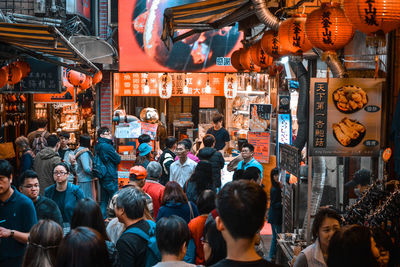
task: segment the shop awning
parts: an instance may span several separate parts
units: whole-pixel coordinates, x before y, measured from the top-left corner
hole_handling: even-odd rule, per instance
[[[66,39],[66,37],[54,26],[28,24],[6,23],[0,23],[0,42],[13,46],[22,52],[38,59],[47,61],[73,69],[77,70],[83,73],[92,74],[100,70]],[[76,62],[81,65],[77,66],[72,66],[65,63],[46,57],[50,55]]]
[[[165,9],[164,13],[163,32],[161,38],[169,49],[171,42],[173,43],[188,37],[196,33],[223,28],[243,19],[253,15],[255,13],[251,1],[247,0],[208,0],[174,7]],[[187,32],[178,36],[175,36],[175,31],[179,29],[191,29]]]

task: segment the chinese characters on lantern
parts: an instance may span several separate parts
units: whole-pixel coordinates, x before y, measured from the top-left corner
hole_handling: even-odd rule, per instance
[[[322,22],[321,22],[323,26],[322,28],[324,29],[323,35],[323,39],[322,37],[324,43],[327,44],[333,45],[331,33],[330,28],[332,23],[330,19],[331,12],[327,11],[325,12],[323,12],[322,17]]]
[[[293,38],[293,46],[298,47],[302,46],[301,45],[301,38],[299,34],[301,33],[301,29],[300,22],[294,22],[293,24],[294,28],[293,29],[294,33]]]
[[[328,93],[328,83],[315,83],[314,98],[315,103],[314,106],[314,126],[313,128],[314,132],[314,136],[313,143],[315,147],[326,148],[327,128],[327,115]]]
[[[278,55],[278,48],[279,50],[278,43],[278,34],[279,33],[275,32],[273,34],[272,45],[273,43],[272,48],[272,54],[277,55]]]
[[[365,13],[365,18],[364,16],[365,21],[367,24],[372,26],[373,25],[378,26],[376,19],[376,15],[377,11],[373,4],[375,4],[375,0],[366,0],[365,3],[368,4],[368,8],[364,9]]]

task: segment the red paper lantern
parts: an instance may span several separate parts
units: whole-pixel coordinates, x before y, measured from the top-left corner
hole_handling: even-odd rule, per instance
[[[80,86],[81,89],[84,90],[85,90],[91,87],[92,85],[92,77],[88,75],[86,75],[85,80]]]
[[[343,10],[340,7],[340,3],[322,3],[321,7],[315,10],[308,15],[305,26],[307,37],[314,47],[316,47],[324,51],[335,51],[341,49],[350,42],[354,35],[355,29],[346,17]]]
[[[240,52],[240,58],[239,60],[242,67],[243,65],[244,70],[247,70],[253,72],[257,72],[261,71],[261,68],[259,66],[255,65],[251,58],[250,51],[250,49],[248,48],[243,48]]]
[[[238,71],[243,71],[244,68],[241,66],[240,61],[240,50],[237,50],[233,52],[231,56],[231,65]]]
[[[312,44],[310,42],[307,38],[305,31],[305,23],[307,19],[305,14],[298,14],[282,22],[279,28],[278,35],[279,40],[284,50],[285,50],[293,54],[296,54],[308,51],[312,48]]]
[[[387,33],[399,27],[400,27],[400,0],[344,0],[343,6],[345,14],[354,27],[360,31],[370,35],[381,32]]]
[[[67,74],[67,78],[68,82],[75,86],[79,86],[85,81],[86,75],[79,72],[73,70],[69,70]]]
[[[9,66],[4,67],[4,69],[8,74],[8,78],[7,80],[8,84],[12,85],[16,84],[20,81],[22,77],[22,73],[21,69],[17,66],[13,64],[7,65]]]
[[[101,71],[98,71],[93,77],[92,82],[93,84],[97,84],[98,83],[102,80],[103,76]]]
[[[261,45],[262,50],[270,56],[274,58],[279,58],[288,54],[288,51],[287,51],[283,49],[280,41],[278,35],[278,33],[272,30],[269,30],[264,32],[263,36],[260,43]]]
[[[258,41],[250,47],[250,56],[254,63],[262,69],[264,69],[271,65],[273,62],[273,58],[266,54],[261,47],[261,41]]]
[[[17,61],[13,63],[20,68],[22,72],[22,79],[26,77],[27,77],[31,70],[30,65],[25,61]]]
[[[7,71],[3,68],[1,68],[0,71],[0,88],[4,87],[7,83],[8,79],[8,75]]]

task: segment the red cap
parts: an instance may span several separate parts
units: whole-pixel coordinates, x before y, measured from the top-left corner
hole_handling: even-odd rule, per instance
[[[142,166],[137,165],[139,166],[134,166],[130,169],[129,174],[132,175],[130,174],[134,174],[136,175],[136,179],[140,180],[142,179],[146,179],[147,175],[147,173],[146,169]]]

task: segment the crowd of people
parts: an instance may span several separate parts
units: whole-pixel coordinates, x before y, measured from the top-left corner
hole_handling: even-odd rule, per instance
[[[192,144],[188,138],[178,142],[174,137],[166,138],[166,147],[158,158],[153,152],[151,136],[145,135],[139,136],[136,162],[129,171],[129,182],[119,190],[117,168],[121,159],[113,145],[113,135],[108,127],[100,127],[97,132],[97,142],[92,153],[90,136],[84,134],[79,137],[79,145],[74,151],[68,147],[69,133],[51,134],[47,132],[44,125],[26,137],[20,136],[15,142],[21,154],[19,169],[15,173],[8,160],[0,160],[0,266],[48,267],[57,266],[110,266],[114,267],[143,266],[167,267],[172,266],[278,266],[273,263],[276,256],[276,236],[281,232],[282,218],[282,184],[279,180],[279,169],[272,169],[271,174],[270,204],[267,203],[267,195],[261,184],[263,166],[254,159],[254,146],[245,142],[240,149],[241,153],[229,167],[234,173],[232,182],[221,184],[221,169],[225,166],[223,155],[226,144],[226,139],[219,117],[214,119],[214,126],[203,139],[203,147],[193,155]],[[313,266],[342,267],[347,266],[389,266],[392,253],[391,240],[386,238],[385,232],[356,225],[342,227],[342,218],[332,209],[321,209],[315,216],[312,229],[314,243],[301,252],[293,262],[294,267]],[[271,225],[273,235],[269,255],[264,255],[264,251],[259,249],[261,231],[267,218]],[[99,193],[94,186],[96,179],[100,185]]]

